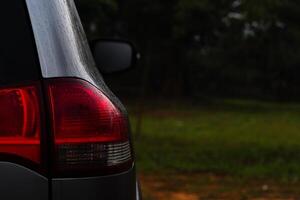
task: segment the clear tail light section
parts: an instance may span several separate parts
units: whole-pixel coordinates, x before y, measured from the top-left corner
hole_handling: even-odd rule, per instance
[[[90,173],[105,173],[123,171],[132,166],[132,154],[128,134],[128,124],[127,120],[119,109],[97,88],[91,84],[83,80],[82,79],[51,79],[46,81],[47,93],[51,117],[52,135],[54,141],[52,166],[55,174],[74,174],[75,172]]]
[[[15,157],[29,160],[36,164],[40,164],[41,160],[41,149],[40,145],[41,125],[39,89],[38,85],[34,85],[19,87],[0,89],[0,151],[1,155],[15,156]]]

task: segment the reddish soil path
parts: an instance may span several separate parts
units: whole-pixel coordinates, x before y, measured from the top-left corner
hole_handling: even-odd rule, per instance
[[[142,184],[142,188],[145,200],[300,200],[300,182],[288,183],[277,183],[273,181],[259,181],[255,180],[247,181],[242,181],[228,177],[205,174],[198,174],[180,175],[176,174],[165,176],[167,175],[149,174],[141,174],[140,179]]]

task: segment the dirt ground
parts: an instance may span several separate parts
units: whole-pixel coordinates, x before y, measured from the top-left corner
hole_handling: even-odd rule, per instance
[[[179,174],[162,175],[156,174],[140,174],[140,180],[142,185],[143,195],[145,200],[300,200],[300,183],[297,181],[287,182],[281,181],[281,183],[272,181],[254,180],[240,180],[236,178],[232,178],[223,176],[219,176],[208,174],[187,174],[183,175]]]

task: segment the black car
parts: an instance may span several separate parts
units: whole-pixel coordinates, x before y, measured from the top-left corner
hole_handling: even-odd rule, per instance
[[[139,200],[140,196],[136,177],[134,157],[130,135],[130,128],[126,110],[105,84],[99,71],[108,72],[122,70],[131,66],[135,59],[136,53],[130,43],[119,41],[99,40],[92,43],[93,55],[90,49],[78,15],[73,0],[10,0],[1,2],[0,13],[1,28],[0,63],[0,200]]]

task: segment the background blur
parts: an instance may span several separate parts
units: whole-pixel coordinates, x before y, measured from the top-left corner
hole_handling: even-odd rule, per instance
[[[121,0],[76,0],[81,18],[90,40],[101,37],[116,38],[125,38],[134,42],[141,53],[142,57],[137,67],[130,71],[103,77],[113,91],[125,104],[129,110],[135,142],[138,169],[145,200],[168,199],[179,200],[214,199],[300,199],[300,193],[300,69],[300,1],[293,0]]]

